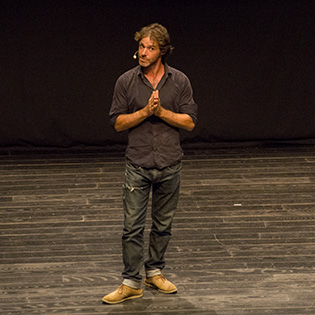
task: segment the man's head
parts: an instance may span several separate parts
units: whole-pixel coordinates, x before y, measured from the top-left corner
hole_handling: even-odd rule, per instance
[[[156,42],[159,46],[162,56],[163,59],[172,52],[174,48],[171,44],[170,41],[170,37],[168,32],[166,28],[158,23],[154,23],[144,27],[139,31],[135,33],[135,40],[139,42],[139,45],[142,39],[148,37],[152,40]]]

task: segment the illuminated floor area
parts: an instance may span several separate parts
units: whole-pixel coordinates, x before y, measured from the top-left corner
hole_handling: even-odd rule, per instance
[[[167,254],[167,266],[163,274],[178,286],[178,294],[166,295],[145,287],[143,298],[132,300],[116,305],[104,305],[101,300],[104,295],[117,288],[121,281],[122,262],[121,255],[121,239],[123,215],[121,200],[121,189],[124,173],[124,163],[123,152],[109,152],[99,149],[15,151],[0,151],[0,234],[1,238],[0,291],[0,314],[207,314],[211,315],[262,314],[315,314],[315,145],[275,145],[247,145],[212,147],[187,147],[183,163],[181,196],[173,228],[173,234]],[[150,223],[149,211],[145,238],[146,244]]]

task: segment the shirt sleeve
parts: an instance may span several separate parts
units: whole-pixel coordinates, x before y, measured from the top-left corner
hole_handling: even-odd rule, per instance
[[[197,122],[198,107],[194,100],[193,95],[193,90],[190,81],[186,75],[183,75],[182,89],[181,93],[180,106],[180,113],[184,113],[189,115],[192,119],[195,125]]]
[[[111,107],[109,113],[110,123],[112,127],[114,127],[116,122],[117,117],[121,114],[127,114],[128,112],[128,107],[126,95],[127,95],[126,90],[126,86],[124,76],[120,76],[116,82],[113,95]]]

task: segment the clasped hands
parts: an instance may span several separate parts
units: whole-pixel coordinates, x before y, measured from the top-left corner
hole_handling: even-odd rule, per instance
[[[144,108],[149,116],[155,115],[159,117],[160,116],[163,109],[161,105],[159,96],[159,92],[160,91],[157,90],[153,91],[149,100],[145,108]]]

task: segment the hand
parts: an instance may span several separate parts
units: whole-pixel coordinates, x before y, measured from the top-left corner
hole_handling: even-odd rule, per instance
[[[154,96],[154,115],[157,115],[155,116],[160,117],[161,113],[162,113],[163,107],[161,105],[159,95],[159,91],[157,90],[152,93]]]
[[[145,108],[144,108],[146,111],[148,116],[150,116],[157,113],[155,113],[158,108],[161,107],[160,102],[159,96],[159,92],[156,90],[157,91],[153,91],[149,100]]]

